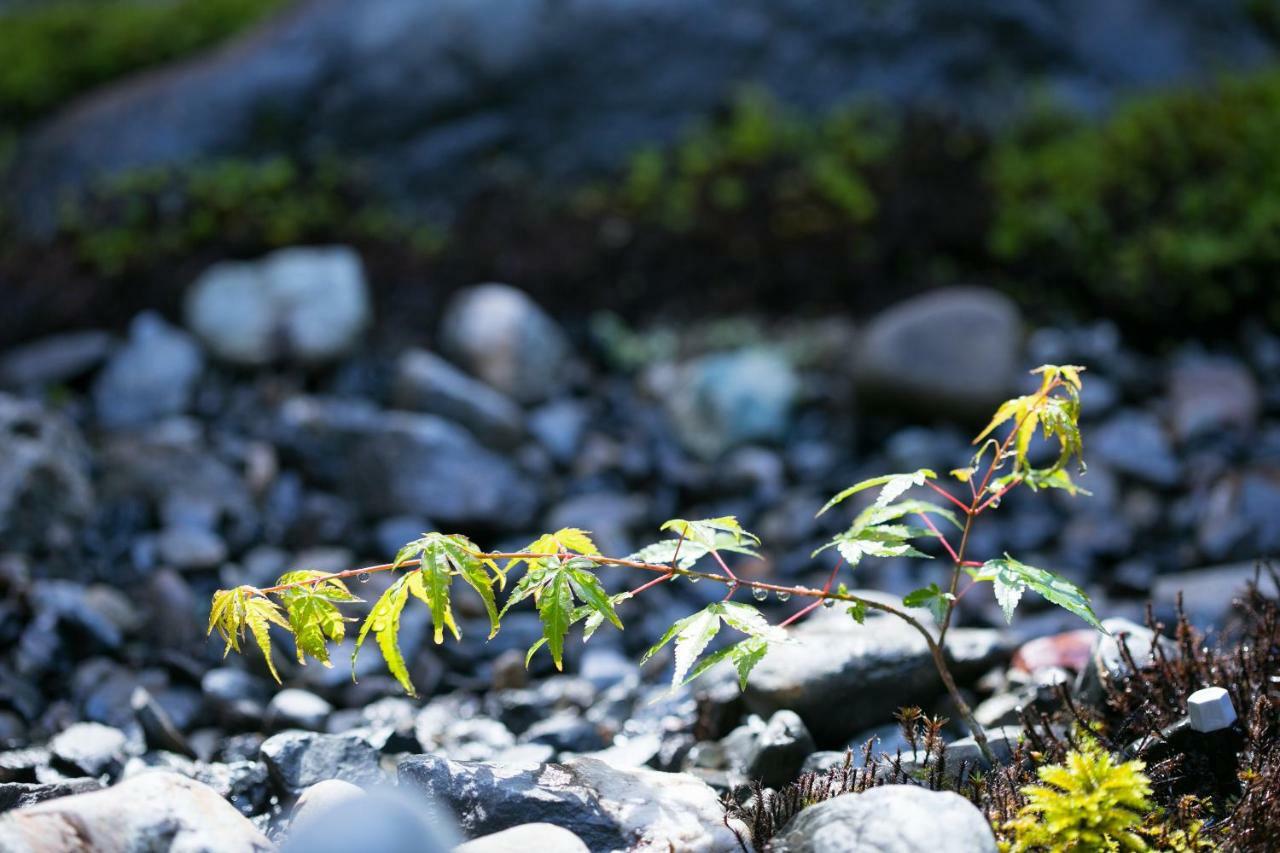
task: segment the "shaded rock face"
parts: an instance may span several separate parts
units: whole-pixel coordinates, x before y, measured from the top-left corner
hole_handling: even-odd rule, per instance
[[[55,548],[89,512],[92,490],[89,475],[88,450],[76,429],[69,421],[37,404],[0,394],[0,536],[9,550]]]
[[[496,155],[550,181],[581,176],[621,162],[638,144],[667,140],[745,83],[760,83],[805,107],[820,107],[857,95],[882,95],[889,103],[940,104],[965,115],[1004,115],[1026,97],[1029,80],[1077,105],[1097,108],[1119,92],[1260,62],[1268,55],[1242,4],[1191,4],[1160,0],[1089,0],[1063,8],[1049,2],[954,4],[941,0],[880,4],[762,0],[689,4],[674,0],[621,3],[597,0],[565,6],[533,0],[500,4],[459,0],[424,4],[414,0],[311,0],[252,35],[207,57],[144,76],[83,103],[51,123],[24,147],[13,174],[28,226],[49,228],[64,190],[84,186],[101,174],[261,150],[263,121],[287,134],[293,147],[366,157],[387,184],[408,198],[439,197],[442,184],[464,193]]]
[[[173,773],[157,771],[141,774],[107,790],[64,797],[25,808],[0,818],[0,849],[14,853],[130,853],[147,850],[198,850],[207,853],[264,853],[274,848],[252,824],[210,787]]]
[[[928,293],[895,305],[873,319],[860,338],[856,368],[860,386],[877,397],[892,400],[912,409],[952,408],[964,412],[984,412],[1007,397],[1015,387],[1022,332],[1020,314],[1011,300],[995,291],[973,287],[957,287]]]
[[[775,645],[752,673],[744,694],[749,708],[764,715],[787,708],[796,712],[820,744],[841,744],[861,731],[891,718],[898,707],[909,704],[924,705],[944,691],[924,640],[913,629],[893,618],[871,617],[861,626],[842,613],[823,611],[793,630],[793,643]],[[1008,652],[998,631],[975,629],[952,629],[947,638],[954,672],[959,679],[987,670]]]
[[[770,847],[779,853],[953,853],[996,853],[997,847],[989,825],[977,808],[953,792],[934,792],[916,786],[888,785],[859,794],[846,794],[807,808],[790,821]]]
[[[739,849],[735,836],[723,823],[723,811],[715,791],[693,776],[640,769],[618,769],[596,759],[580,758],[561,764],[511,766],[481,762],[457,762],[429,754],[405,758],[399,765],[399,784],[419,790],[456,812],[463,830],[471,835],[489,834],[528,823],[545,822],[571,830],[593,851],[634,850],[654,851],[675,849],[695,853],[715,853]]]

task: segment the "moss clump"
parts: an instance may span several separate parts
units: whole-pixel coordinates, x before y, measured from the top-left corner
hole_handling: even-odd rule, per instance
[[[1013,262],[1032,282],[1072,286],[1074,302],[1083,289],[1089,308],[1137,323],[1213,323],[1255,310],[1275,324],[1280,316],[1280,145],[1280,70],[1226,80],[1211,88],[1152,96],[1132,102],[1098,125],[1063,120],[1033,122],[997,145],[990,169],[997,202],[990,242],[997,263]]]
[[[285,4],[286,0],[73,0],[55,0],[22,5],[0,16],[0,123],[18,125],[43,114],[86,89],[135,70],[180,57],[221,40],[255,22]]]
[[[62,231],[78,260],[99,275],[117,276],[131,268],[164,266],[163,262],[212,248],[226,253],[254,253],[284,246],[321,240],[346,240],[401,243],[428,254],[438,247],[439,238],[431,229],[411,223],[377,200],[355,169],[332,162],[309,165],[279,157],[260,161],[231,159],[207,162],[177,170],[165,169],[134,171],[109,180],[63,212]]]

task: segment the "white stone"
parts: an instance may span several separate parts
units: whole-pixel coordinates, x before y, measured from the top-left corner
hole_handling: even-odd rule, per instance
[[[282,249],[254,262],[222,262],[204,271],[186,296],[186,323],[219,358],[236,364],[258,366],[285,356],[302,363],[326,362],[347,353],[370,322],[372,312],[367,285],[358,256],[346,246]]]
[[[1186,700],[1192,729],[1201,732],[1212,732],[1228,727],[1238,718],[1230,696],[1222,687],[1208,687],[1195,692]]]
[[[529,823],[480,837],[454,848],[453,853],[533,853],[589,853],[589,847],[571,831],[549,823]]]

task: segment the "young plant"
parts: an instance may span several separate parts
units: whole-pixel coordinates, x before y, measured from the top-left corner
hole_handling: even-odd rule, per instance
[[[392,563],[335,573],[293,572],[265,590],[246,586],[214,593],[209,630],[219,629],[230,652],[251,632],[277,681],[269,639],[270,624],[293,634],[300,664],[308,654],[329,667],[327,642],[343,640],[346,621],[338,605],[358,600],[343,583],[350,577],[385,571],[402,572],[374,604],[358,633],[352,661],[371,631],[392,674],[411,696],[415,693],[397,640],[400,616],[410,596],[429,607],[437,644],[448,634],[461,636],[450,605],[453,581],[459,578],[479,596],[489,616],[491,638],[510,608],[530,598],[540,617],[544,635],[529,649],[526,663],[544,646],[558,669],[562,668],[565,641],[572,627],[581,623],[585,640],[606,623],[623,628],[617,608],[656,585],[681,579],[715,581],[728,587],[724,598],[673,624],[646,654],[646,659],[674,641],[673,688],[687,683],[723,661],[734,665],[742,687],[773,642],[785,640],[785,628],[825,604],[841,603],[850,617],[861,623],[869,609],[887,613],[908,623],[924,639],[943,683],[987,759],[994,762],[984,734],[961,695],[948,666],[945,641],[958,599],[975,587],[989,582],[1008,620],[1028,588],[1102,629],[1083,590],[1049,571],[1024,564],[1008,555],[984,561],[968,560],[967,547],[975,521],[1019,485],[1081,493],[1067,469],[1074,459],[1083,468],[1078,422],[1082,367],[1045,365],[1033,372],[1041,376],[1038,391],[1006,401],[973,443],[978,446],[968,466],[949,473],[969,494],[963,500],[936,483],[937,475],[928,468],[864,480],[835,495],[818,514],[826,513],[859,492],[879,489],[872,503],[854,517],[849,528],[813,554],[834,549],[841,555],[821,589],[741,578],[730,566],[725,556],[757,557],[758,538],[731,516],[699,520],[671,519],[660,527],[671,535],[624,558],[601,555],[586,531],[570,527],[542,535],[517,552],[486,552],[462,535],[429,533],[403,547]],[[904,597],[900,606],[856,595],[836,579],[845,564],[852,571],[863,557],[930,557],[916,545],[936,538],[952,563],[948,575]],[[760,601],[771,593],[815,599],[775,627],[751,604],[731,600],[744,588]],[[611,566],[647,572],[656,576],[628,592],[609,595],[597,572]],[[1038,431],[1058,444],[1058,453],[1049,465],[1037,468],[1030,460],[1031,441]],[[703,658],[712,640],[726,627],[744,638]],[[524,570],[499,611],[495,595],[518,566]],[[948,505],[905,496],[915,486],[932,488]],[[938,623],[930,627],[910,610],[926,607]],[[939,529],[938,520],[960,532],[955,546]],[[714,570],[697,568],[709,560]]]

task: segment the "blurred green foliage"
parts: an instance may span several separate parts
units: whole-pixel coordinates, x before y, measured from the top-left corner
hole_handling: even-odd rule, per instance
[[[997,203],[990,239],[994,264],[1011,263],[1028,281],[1074,288],[1072,296],[1097,313],[1109,313],[1131,321],[1195,326],[1260,312],[1272,323],[1280,323],[1280,71],[1272,71],[1225,80],[1211,87],[1155,95],[1132,101],[1099,124],[1043,114],[996,145],[989,172]]]
[[[21,125],[52,109],[86,89],[135,70],[180,57],[218,41],[265,17],[289,0],[48,0],[19,6],[0,14],[0,125]]]
[[[260,161],[230,159],[203,163],[193,167],[132,171],[102,184],[90,194],[62,212],[62,232],[80,261],[101,275],[116,276],[137,265],[161,265],[185,254],[213,246],[232,252],[254,252],[317,240],[365,240],[402,243],[427,254],[438,247],[438,236],[426,227],[412,225],[377,200],[356,171],[333,160],[305,166],[287,158],[278,157]]]
[[[857,108],[840,108],[817,120],[805,119],[786,111],[766,93],[751,88],[741,92],[720,120],[702,122],[670,148],[647,147],[634,155],[621,181],[611,188],[593,190],[583,197],[583,209],[607,208],[681,235],[717,226],[725,220],[741,216],[764,217],[774,236],[801,237],[870,222],[877,213],[877,198],[867,178],[868,169],[885,158],[892,148],[895,128],[883,113]]]

